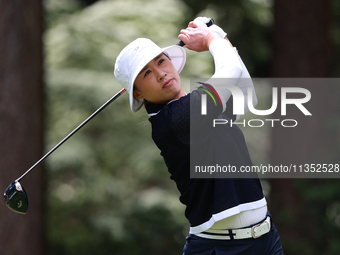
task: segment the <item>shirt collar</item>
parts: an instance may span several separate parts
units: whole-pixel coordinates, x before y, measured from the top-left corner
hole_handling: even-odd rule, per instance
[[[146,106],[145,107],[149,117],[152,117],[156,115],[161,111],[164,106],[178,100],[179,99],[175,99],[170,101],[166,104],[154,104],[150,103],[146,104]]]
[[[179,99],[174,99],[170,101],[166,104],[157,104],[147,103],[145,107],[149,117],[152,117],[156,115],[161,111],[164,106],[178,100]],[[187,93],[184,94],[188,95]]]
[[[145,106],[147,112],[150,118],[151,117],[152,117],[158,114],[165,105],[166,104],[157,104],[147,103]]]

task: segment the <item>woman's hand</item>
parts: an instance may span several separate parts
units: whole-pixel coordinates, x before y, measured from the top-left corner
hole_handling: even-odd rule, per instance
[[[209,50],[209,47],[212,41],[218,38],[220,38],[218,34],[208,27],[199,25],[199,23],[194,22],[190,22],[187,28],[181,30],[179,35],[178,38],[185,43],[185,45],[188,49],[200,52]]]

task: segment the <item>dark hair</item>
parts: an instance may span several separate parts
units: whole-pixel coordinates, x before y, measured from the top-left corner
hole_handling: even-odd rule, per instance
[[[170,56],[165,52],[163,52],[164,55],[170,60],[171,60]]]

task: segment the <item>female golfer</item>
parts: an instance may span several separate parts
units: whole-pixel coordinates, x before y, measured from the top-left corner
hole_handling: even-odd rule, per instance
[[[235,167],[248,166],[252,164],[242,132],[236,125],[218,125],[213,128],[212,119],[234,120],[238,117],[232,114],[233,99],[229,90],[214,85],[214,78],[228,78],[230,85],[238,87],[246,96],[250,91],[253,103],[257,103],[256,95],[248,72],[236,50],[228,40],[222,29],[215,25],[208,27],[201,21],[207,18],[200,17],[189,23],[188,28],[181,31],[178,38],[183,41],[188,49],[198,52],[209,50],[214,58],[215,72],[211,79],[189,94],[182,89],[180,75],[186,60],[185,50],[177,45],[161,49],[149,39],[139,38],[132,42],[123,49],[117,58],[114,72],[117,79],[129,93],[130,105],[133,112],[137,111],[144,105],[149,115],[152,126],[152,138],[160,150],[168,169],[180,192],[180,201],[186,206],[185,215],[190,223],[190,230],[183,254],[215,255],[234,254],[283,254],[278,232],[273,224],[258,178],[226,178],[190,178],[191,157],[199,159],[200,166],[215,164]],[[202,100],[205,104],[205,112],[202,112]]]

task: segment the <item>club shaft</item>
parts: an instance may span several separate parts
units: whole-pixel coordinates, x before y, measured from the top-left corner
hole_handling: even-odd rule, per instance
[[[80,129],[96,115],[100,112],[117,98],[121,95],[126,91],[126,89],[122,89],[110,99],[99,108],[91,115],[84,121],[79,125],[70,133],[62,140],[48,152],[38,161],[21,176],[15,181],[19,182],[20,181],[31,171],[44,160],[58,148],[74,134]]]

